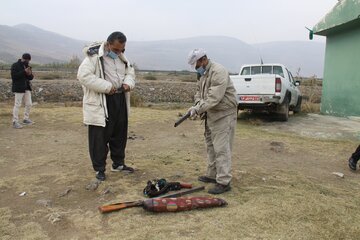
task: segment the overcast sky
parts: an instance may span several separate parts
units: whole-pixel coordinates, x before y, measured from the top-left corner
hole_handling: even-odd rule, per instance
[[[85,0],[1,0],[0,25],[7,25],[11,26],[22,23],[28,23],[43,29],[61,34],[75,39],[91,41],[106,39],[109,34],[114,31],[123,31],[130,41],[166,40],[201,36],[227,36],[237,38],[248,43],[258,43],[274,41],[286,41],[290,40],[303,41],[308,40],[308,33],[304,26],[312,28],[339,0]],[[315,36],[315,41],[324,41],[325,37]]]

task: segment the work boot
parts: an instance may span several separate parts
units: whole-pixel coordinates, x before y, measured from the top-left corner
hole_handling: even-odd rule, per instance
[[[15,121],[13,123],[13,128],[18,129],[24,128],[23,127],[19,122]]]
[[[111,171],[115,172],[119,172],[123,171],[121,172],[133,173],[134,171],[135,170],[131,167],[129,167],[124,164],[125,165],[115,166],[117,165],[112,165],[111,170]]]
[[[199,176],[198,178],[198,182],[199,181],[207,183],[216,183],[216,180],[212,178],[210,178],[206,176]]]
[[[100,171],[96,172],[96,178],[101,181],[105,181],[106,178],[105,173],[104,171]]]
[[[355,161],[351,156],[348,161],[348,165],[350,169],[355,171],[357,167],[357,161]]]
[[[24,119],[23,122],[24,125],[30,125],[36,123],[32,121],[33,120],[28,119]]]
[[[230,184],[226,185],[224,185],[217,183],[214,187],[209,189],[208,192],[208,193],[213,194],[220,194],[231,190]]]

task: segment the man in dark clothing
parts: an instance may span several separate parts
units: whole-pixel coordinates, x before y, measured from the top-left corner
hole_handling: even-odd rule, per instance
[[[84,124],[88,125],[89,152],[93,167],[96,172],[96,178],[102,181],[106,179],[105,173],[106,169],[106,160],[109,150],[112,162],[111,171],[116,172],[126,172],[130,173],[134,172],[134,168],[125,165],[125,150],[127,141],[128,121],[130,106],[130,92],[135,86],[135,72],[133,67],[127,59],[124,54],[127,38],[122,32],[114,32],[108,36],[107,41],[94,43],[84,49],[86,56],[79,68],[77,77],[82,85],[84,91],[83,104],[83,108]]]
[[[360,157],[360,144],[355,151],[349,159],[348,162],[349,168],[355,171],[357,167],[357,162],[359,161]]]
[[[15,95],[15,99],[13,111],[13,127],[17,129],[23,128],[19,121],[19,109],[21,105],[24,98],[25,107],[24,118],[22,124],[29,125],[33,123],[29,117],[32,104],[31,93],[31,85],[30,81],[34,78],[31,67],[28,65],[31,59],[31,55],[28,53],[24,53],[21,58],[15,63],[11,66],[12,90]]]

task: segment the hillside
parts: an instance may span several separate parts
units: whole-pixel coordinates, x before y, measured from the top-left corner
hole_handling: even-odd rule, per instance
[[[81,50],[86,43],[85,41],[75,40],[52,32],[46,31],[28,24],[21,24],[12,27],[3,25],[0,25],[0,63],[11,63],[15,61],[25,52],[30,52],[34,63],[45,63],[67,61],[74,55],[81,56]]]
[[[234,73],[238,72],[241,65],[248,63],[259,63],[262,58],[265,63],[283,63],[296,75],[299,69],[302,76],[310,76],[315,75],[322,78],[325,48],[325,44],[317,42],[310,41],[276,42],[257,44],[252,45],[235,38],[223,36],[204,36],[198,37],[172,40],[152,41],[129,41],[127,44],[126,53],[129,59],[137,65],[140,69],[153,70],[190,70],[186,60],[188,54],[191,49],[201,47],[206,49],[210,58],[222,64],[229,69],[230,72]],[[12,63],[24,52],[29,52],[32,54],[34,63],[44,63],[69,61],[72,56],[76,55],[83,58],[81,51],[86,42],[69,38],[52,32],[46,31],[28,24],[21,24],[12,27],[3,25],[0,25],[0,63]]]

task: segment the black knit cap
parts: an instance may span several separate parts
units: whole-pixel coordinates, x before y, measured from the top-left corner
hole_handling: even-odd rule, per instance
[[[22,59],[29,60],[31,60],[31,55],[29,53],[25,53],[22,55]]]

